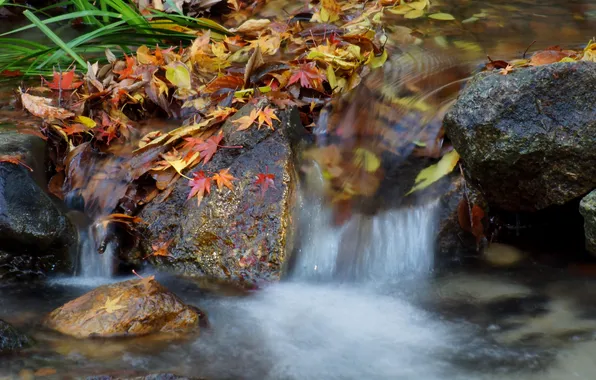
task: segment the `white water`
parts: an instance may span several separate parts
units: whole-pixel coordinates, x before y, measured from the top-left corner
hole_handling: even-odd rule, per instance
[[[74,276],[89,280],[98,279],[104,279],[112,277],[114,270],[114,244],[108,243],[104,252],[100,254],[98,249],[101,241],[105,236],[107,230],[102,226],[97,224],[93,224],[87,227],[80,227],[79,236],[78,261]]]
[[[308,201],[302,200],[300,216],[303,240],[300,247],[293,272],[293,278],[303,280],[327,280],[338,279],[350,281],[372,280],[376,282],[392,281],[405,277],[424,277],[432,268],[434,260],[434,243],[437,220],[437,202],[421,206],[386,211],[373,216],[355,215],[341,227],[331,226],[331,212],[320,200]]]

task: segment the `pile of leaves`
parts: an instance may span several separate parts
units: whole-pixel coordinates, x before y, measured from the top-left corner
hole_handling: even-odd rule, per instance
[[[189,185],[189,197],[196,197],[199,201],[211,191],[211,182],[215,181],[219,190],[232,189],[234,179],[225,169],[218,173],[196,172],[191,179],[184,175],[188,168],[208,163],[219,149],[226,147],[221,125],[245,104],[268,104],[234,121],[239,131],[255,128],[274,128],[278,110],[292,106],[300,109],[304,124],[312,126],[318,111],[336,94],[356,87],[365,66],[378,67],[387,57],[369,26],[381,9],[377,5],[351,4],[355,9],[343,10],[336,1],[326,1],[315,6],[310,22],[277,22],[266,19],[250,19],[229,32],[224,26],[219,28],[220,33],[209,30],[196,30],[178,26],[177,30],[197,37],[188,48],[141,45],[135,52],[120,59],[108,48],[105,52],[107,64],[87,63],[82,75],[75,68],[54,72],[52,80],[42,80],[41,86],[19,90],[23,108],[42,120],[42,133],[55,143],[56,173],[50,184],[50,190],[59,197],[73,190],[81,191],[89,207],[97,214],[111,212],[119,205],[127,213],[159,196],[159,200],[165,199],[179,178],[187,177]],[[183,120],[182,125],[173,129],[148,127],[142,123],[157,117]],[[270,173],[262,173],[254,180],[264,191],[275,182]],[[233,14],[240,15],[249,4],[232,2]],[[318,20],[345,24],[341,30],[331,24],[320,24]]]

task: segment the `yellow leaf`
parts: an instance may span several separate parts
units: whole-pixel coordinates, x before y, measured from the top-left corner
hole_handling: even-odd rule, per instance
[[[418,0],[420,1],[415,1],[407,4],[407,5],[416,10],[420,10],[421,11],[425,9],[429,4],[429,0]]]
[[[444,13],[436,13],[434,14],[428,15],[429,18],[437,20],[441,20],[448,21],[455,20],[454,16],[450,15],[452,14]]]
[[[450,173],[454,168],[459,160],[459,154],[454,150],[443,156],[439,162],[424,169],[419,173],[415,180],[415,184],[412,188],[406,195],[408,195],[416,191],[424,189],[444,176]]]
[[[188,163],[188,162],[183,159],[169,160],[171,159],[165,158],[166,161],[182,176],[188,179],[192,179],[183,174],[182,171],[183,170],[187,167]]]
[[[141,45],[137,50],[137,59],[140,64],[156,64],[156,58],[152,55],[151,54],[149,48],[145,45]]]
[[[363,167],[367,172],[375,172],[380,166],[380,161],[378,157],[372,152],[366,149],[362,148],[355,149],[354,164],[359,167]]]
[[[384,49],[382,54],[378,57],[374,56],[370,59],[370,64],[372,68],[377,68],[383,66],[386,61],[388,56],[387,53],[387,49]]]
[[[327,80],[332,90],[335,90],[337,86],[337,81],[335,73],[333,68],[330,64],[329,66],[328,64],[326,72]]]
[[[118,310],[123,309],[126,307],[118,304],[122,295],[120,295],[120,296],[112,300],[108,297],[105,304],[102,308],[105,309],[108,314],[110,314]]]
[[[74,121],[82,124],[88,127],[89,128],[93,128],[97,125],[95,121],[92,119],[88,117],[84,116],[78,116],[74,118]]]
[[[414,19],[422,17],[424,15],[424,11],[422,10],[415,9],[409,12],[404,15],[404,18],[409,19]]]
[[[388,10],[389,12],[394,14],[403,15],[413,10],[412,9],[408,4],[400,4],[400,5],[393,7],[389,8]]]
[[[166,71],[166,77],[170,82],[176,86],[181,89],[191,89],[191,81],[190,72],[186,65],[181,62],[174,62],[167,66]]]

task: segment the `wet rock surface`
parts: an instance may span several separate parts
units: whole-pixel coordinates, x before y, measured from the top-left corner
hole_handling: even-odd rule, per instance
[[[170,292],[151,277],[140,280],[131,280],[113,284],[101,286],[51,312],[44,320],[44,325],[49,328],[77,338],[136,336],[159,332],[185,332],[198,328],[202,313],[194,307],[184,304],[177,296]]]
[[[17,157],[24,164],[30,167],[31,171],[23,165],[19,165],[9,162],[0,162],[0,244],[0,279],[27,278],[58,270],[66,270],[70,268],[69,248],[75,241],[75,230],[63,211],[59,209],[56,202],[44,190],[46,183],[45,172],[45,142],[39,137],[0,130],[0,156]]]
[[[0,320],[0,355],[9,353],[17,351],[21,349],[29,346],[33,343],[31,339],[25,335],[21,333],[5,321]]]
[[[281,123],[274,123],[274,130],[264,127],[259,130],[255,125],[244,131],[237,131],[237,125],[228,120],[223,127],[224,137],[222,145],[243,147],[239,149],[220,148],[209,163],[197,166],[188,175],[201,170],[211,174],[226,168],[237,180],[233,181],[234,191],[224,188],[218,191],[213,183],[211,193],[205,196],[199,207],[195,198],[187,200],[190,189],[186,180],[180,180],[171,194],[163,203],[150,204],[138,215],[147,223],[140,253],[126,257],[125,261],[140,262],[146,255],[155,266],[188,276],[206,276],[228,280],[253,282],[263,280],[275,280],[279,278],[292,240],[291,234],[292,210],[294,203],[297,179],[293,147],[301,138],[304,131],[297,112],[287,110],[279,113]],[[274,185],[264,191],[256,182],[259,173],[273,174]],[[168,257],[151,256],[161,245],[167,245]],[[250,107],[244,107],[232,120],[249,114]]]
[[[537,211],[552,205],[562,205],[573,199],[584,195],[596,186],[596,151],[593,146],[596,139],[596,62],[559,63],[515,70],[507,75],[492,72],[480,73],[469,84],[445,118],[446,132],[464,162],[467,178],[477,184],[485,196],[488,203],[509,211]]]
[[[582,199],[580,203],[580,212],[584,219],[584,228],[586,249],[592,254],[596,255],[596,189]]]

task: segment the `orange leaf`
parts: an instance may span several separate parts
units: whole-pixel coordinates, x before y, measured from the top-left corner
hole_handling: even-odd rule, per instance
[[[44,78],[42,77],[43,80],[47,85],[50,89],[57,90],[62,90],[66,91],[75,89],[81,86],[83,83],[82,81],[74,82],[73,83],[75,71],[74,69],[65,73],[53,71],[53,81],[49,82]]]
[[[236,131],[240,131],[248,129],[256,120],[259,115],[260,110],[254,109],[252,109],[249,115],[241,117],[237,119],[232,121],[234,123],[239,125],[239,126]]]
[[[19,155],[14,156],[6,155],[0,155],[0,162],[5,162],[23,166],[29,170],[29,171],[33,171],[33,169],[29,166],[20,160],[23,158]]]
[[[135,60],[133,56],[129,57],[125,55],[126,62],[126,66],[124,69],[117,71],[114,70],[113,72],[120,75],[118,79],[120,81],[127,78],[131,78],[134,71],[134,68]]]
[[[264,110],[259,110],[258,115],[258,128],[260,128],[264,121],[264,123],[271,129],[275,129],[273,128],[272,119],[279,121],[281,120],[275,115],[275,114],[273,109],[267,106]]]
[[[219,191],[220,189],[221,191],[224,186],[228,188],[233,191],[233,186],[231,182],[231,181],[237,179],[229,173],[229,168],[226,169],[222,169],[212,177],[215,181]]]

